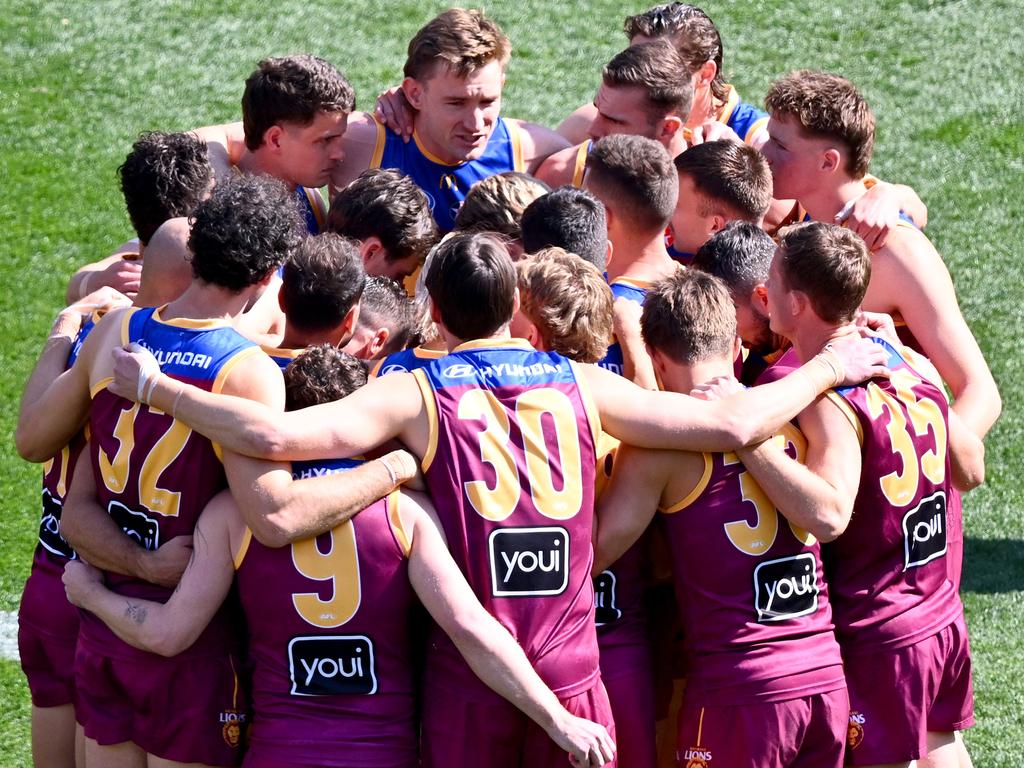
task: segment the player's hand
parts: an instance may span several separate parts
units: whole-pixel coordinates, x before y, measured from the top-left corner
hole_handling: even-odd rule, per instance
[[[743,144],[742,139],[728,126],[718,121],[709,121],[692,129],[689,136],[688,142],[689,146],[695,146],[702,143],[721,140],[731,141],[737,143]]]
[[[138,292],[141,284],[142,261],[137,258],[137,254],[125,254],[123,258],[113,262],[105,268],[93,273],[86,281],[90,291],[101,287],[109,287],[133,299]]]
[[[898,336],[892,316],[886,313],[879,313],[860,310],[854,319],[855,325],[884,338],[891,343],[897,345],[902,344]]]
[[[897,227],[900,220],[900,194],[894,185],[884,182],[878,182],[859,197],[849,202],[835,217],[835,222],[846,226],[862,238],[870,251],[876,251],[883,247],[890,233]]]
[[[397,134],[402,137],[403,141],[408,142],[413,134],[414,111],[406,98],[402,89],[396,86],[382,92],[378,97],[375,107],[375,115],[378,120]]]
[[[399,484],[413,490],[426,491],[424,480],[420,472],[418,462],[415,456],[406,450],[400,449],[389,452],[379,458],[390,468]]]
[[[875,377],[888,377],[889,371],[886,365],[887,355],[883,347],[870,339],[859,335],[850,335],[832,342],[825,347],[819,355],[823,358],[832,357],[828,365],[836,367],[838,381],[836,386],[852,386]]]
[[[615,743],[602,725],[565,713],[548,732],[553,741],[568,752],[570,764],[581,768],[605,765],[613,759],[615,754]]]
[[[174,537],[153,551],[149,551],[141,561],[142,576],[145,580],[157,585],[171,588],[177,585],[192,556],[193,550],[193,537],[190,535]]]
[[[97,311],[104,312],[121,307],[131,306],[131,299],[115,287],[104,286],[98,288],[67,307],[65,311],[72,311],[85,316]]]
[[[146,402],[143,397],[150,392],[160,374],[159,363],[149,350],[134,342],[123,348],[115,348],[112,353],[114,362],[114,377],[108,388],[112,393],[137,402]]]
[[[731,395],[744,389],[743,385],[733,376],[718,376],[698,386],[691,390],[690,395],[695,398],[710,401],[723,399]]]
[[[67,560],[62,577],[68,601],[74,605],[84,607],[88,597],[94,587],[102,582],[102,572],[98,569],[79,559]]]

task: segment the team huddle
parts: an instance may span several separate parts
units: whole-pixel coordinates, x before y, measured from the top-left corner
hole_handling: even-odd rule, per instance
[[[839,76],[801,69],[773,82],[760,110],[724,81],[722,41],[710,17],[692,5],[672,2],[626,18],[628,45],[601,69],[596,95],[554,130],[499,114],[510,41],[483,12],[451,8],[425,24],[410,42],[401,85],[380,95],[374,113],[355,112],[355,91],[335,66],[310,54],[262,60],[244,85],[241,122],[139,136],[118,172],[136,238],[77,273],[23,393],[15,443],[24,459],[44,463],[39,541],[19,613],[19,650],[32,697],[32,749],[36,766],[207,766],[392,768],[470,766],[775,767],[972,765],[960,733],[974,723],[970,649],[959,591],[963,540],[961,495],[984,481],[984,438],[1002,409],[993,377],[960,311],[948,270],[924,233],[928,210],[912,188],[870,176],[875,119],[856,85]]]

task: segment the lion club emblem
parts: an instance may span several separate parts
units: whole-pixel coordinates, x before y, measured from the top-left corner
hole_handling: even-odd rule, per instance
[[[865,716],[857,711],[851,711],[847,734],[847,747],[850,749],[855,749],[861,744],[864,738],[864,728]]]
[[[225,743],[232,748],[238,748],[241,742],[242,728],[245,724],[246,714],[235,710],[226,710],[220,713],[220,721],[222,724],[222,736]]]
[[[709,768],[712,757],[711,751],[705,748],[697,747],[692,747],[683,752],[681,763],[687,768]]]

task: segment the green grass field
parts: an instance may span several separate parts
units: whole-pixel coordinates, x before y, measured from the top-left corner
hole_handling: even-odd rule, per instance
[[[1019,2],[925,0],[815,3],[808,0],[728,1],[703,5],[722,30],[727,74],[749,101],[760,102],[772,78],[797,67],[841,72],[859,84],[875,110],[879,127],[873,171],[879,176],[912,184],[931,209],[928,233],[950,265],[965,315],[982,344],[1004,396],[1004,415],[988,439],[988,483],[965,500],[967,539],[963,594],[972,633],[978,725],[966,736],[977,766],[1021,765],[1024,632],[1024,495],[1016,474],[1024,459],[1024,414],[1013,388],[1024,371],[1011,339],[1024,324],[1024,283],[1017,263],[1024,238],[1024,66],[1020,54]],[[8,341],[0,346],[0,414],[4,434],[13,432],[19,393],[75,267],[104,255],[130,234],[116,179],[116,169],[139,131],[174,130],[238,119],[242,82],[260,57],[296,52],[316,52],[339,65],[356,86],[359,107],[369,107],[378,91],[399,79],[406,40],[444,4],[401,2],[311,2],[245,3],[238,0],[68,3],[0,1],[0,211],[6,247],[0,270],[0,304]],[[585,4],[492,0],[485,9],[502,24],[514,44],[503,113],[551,125],[594,94],[601,65],[625,45],[621,18],[643,6],[595,0]],[[0,446],[0,610],[15,610],[29,565],[39,513],[39,468],[21,462],[8,438]],[[29,765],[28,693],[16,662],[0,661],[0,766]]]

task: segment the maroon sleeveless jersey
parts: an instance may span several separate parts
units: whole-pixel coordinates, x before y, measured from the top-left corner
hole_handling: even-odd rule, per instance
[[[663,511],[670,548],[687,657],[688,688],[701,691],[704,700],[733,706],[751,701],[779,701],[831,691],[844,686],[840,651],[834,635],[827,588],[823,576],[819,543],[812,535],[786,521],[733,453],[704,454],[705,468],[700,484],[683,500]],[[787,425],[776,439],[784,442],[789,455],[802,460],[806,442],[795,426]]]
[[[572,362],[558,354],[536,351],[521,340],[467,342],[448,355],[413,373],[421,388],[430,423],[430,446],[423,460],[423,471],[454,558],[482,603],[516,638],[540,676],[560,697],[571,696],[591,688],[598,676],[598,652],[594,622],[594,592],[591,577],[595,447],[600,423]],[[432,637],[433,665],[444,665],[452,677],[465,677],[468,669],[446,636],[437,629]]]
[[[408,577],[407,558],[409,543],[398,516],[399,495],[394,492],[328,533],[281,548],[267,548],[247,534],[236,561],[238,591],[248,626],[254,719],[250,746],[267,763],[272,760],[329,766],[392,764],[404,756],[411,765],[415,760],[417,741],[409,615],[415,599]],[[342,471],[352,463],[315,462],[321,470]]]
[[[227,486],[223,468],[212,443],[166,413],[112,394],[104,380],[93,386],[89,448],[100,502],[124,533],[145,548],[153,551],[174,537],[192,534],[202,509],[213,496]],[[156,309],[141,309],[125,313],[121,341],[140,343],[155,354],[163,373],[210,391],[219,391],[229,371],[244,354],[262,354],[258,347],[222,322],[187,320],[162,321]],[[103,654],[133,657],[144,653],[126,644],[93,615],[84,612],[81,638]],[[173,590],[107,571],[104,579],[110,589],[122,595],[165,602]],[[185,655],[223,652],[231,630],[220,613]]]
[[[830,395],[844,410],[862,441],[862,474],[851,522],[845,533],[825,549],[826,571],[832,591],[837,634],[847,654],[884,647],[903,647],[934,634],[955,620],[963,608],[947,573],[947,507],[951,488],[948,451],[948,403],[942,390],[920,374],[888,343],[875,339],[887,350],[890,378],[873,380],[862,386],[840,389]]]

